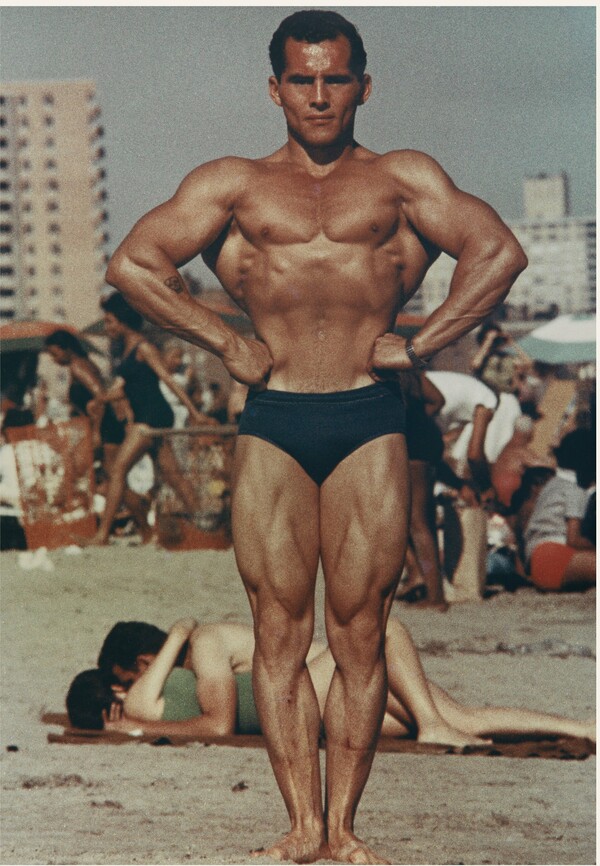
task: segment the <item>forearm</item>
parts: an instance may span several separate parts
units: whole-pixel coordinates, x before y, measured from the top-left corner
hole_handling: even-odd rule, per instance
[[[134,256],[118,251],[110,262],[106,277],[107,282],[121,292],[128,302],[147,319],[173,334],[222,358],[237,341],[238,335],[216,314],[192,298],[176,268],[168,258],[153,251],[152,255],[145,256],[141,253]]]
[[[162,648],[144,673],[130,688],[125,699],[124,706],[126,714],[142,718],[157,712],[157,703],[161,697],[166,679],[170,673],[185,642],[190,636],[182,629],[175,629],[170,632]]]
[[[519,245],[515,243],[475,254],[471,254],[466,244],[458,260],[451,282],[448,297],[427,319],[413,341],[414,350],[419,357],[429,357],[459,339],[484,321],[505,298],[514,282],[526,265],[526,260]]]
[[[222,722],[207,715],[203,715],[180,721],[140,721],[139,728],[143,735],[173,737],[193,737],[193,738],[226,736],[234,733],[233,729],[224,726]]]

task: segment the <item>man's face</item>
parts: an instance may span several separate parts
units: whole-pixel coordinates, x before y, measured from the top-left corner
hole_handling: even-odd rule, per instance
[[[118,664],[114,664],[112,670],[113,675],[120,685],[126,690],[130,688],[142,675],[147,669],[149,665],[155,657],[153,654],[144,654],[137,657],[134,667],[130,669],[124,668]]]
[[[360,82],[349,67],[351,53],[350,44],[346,37],[339,36],[334,40],[327,40],[316,44],[301,42],[288,38],[285,44],[286,66],[279,83],[273,75],[269,80],[270,95],[274,102],[283,108],[290,133],[303,144],[314,147],[326,147],[337,143],[348,133],[352,134],[356,107],[368,99],[371,89],[370,77],[365,75]]]

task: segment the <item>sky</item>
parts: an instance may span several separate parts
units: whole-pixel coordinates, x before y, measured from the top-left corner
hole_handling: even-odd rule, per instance
[[[488,201],[508,222],[522,217],[522,177],[564,171],[569,175],[572,214],[579,216],[595,215],[595,6],[340,6],[327,4],[354,22],[363,36],[374,86],[372,97],[357,113],[356,139],[375,152],[411,147],[435,157],[460,187]],[[111,253],[138,218],[150,208],[171,196],[184,176],[198,164],[226,155],[261,157],[277,149],[286,140],[283,114],[268,98],[268,44],[281,19],[300,7],[290,6],[193,6],[4,7],[0,17],[0,76],[4,81],[90,79],[96,83],[105,134],[110,243]],[[208,272],[198,259],[188,269],[205,281]]]

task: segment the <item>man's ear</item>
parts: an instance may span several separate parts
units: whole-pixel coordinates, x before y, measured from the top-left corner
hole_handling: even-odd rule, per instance
[[[269,77],[268,81],[269,89],[269,94],[273,102],[281,108],[282,103],[279,93],[279,83],[276,77],[274,75]]]
[[[139,673],[143,673],[149,666],[155,657],[153,654],[142,653],[144,654],[139,654],[136,658],[136,666]]]
[[[364,104],[368,99],[372,91],[372,80],[370,75],[366,74],[363,77],[361,93],[358,103],[360,105]]]

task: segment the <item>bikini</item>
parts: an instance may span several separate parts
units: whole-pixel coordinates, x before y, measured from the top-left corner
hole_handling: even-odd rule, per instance
[[[406,416],[403,395],[397,382],[380,382],[352,390],[329,393],[300,393],[271,390],[256,392],[250,391],[239,422],[238,435],[250,435],[267,441],[291,456],[319,487],[342,461],[365,443],[388,434],[406,434]]]

